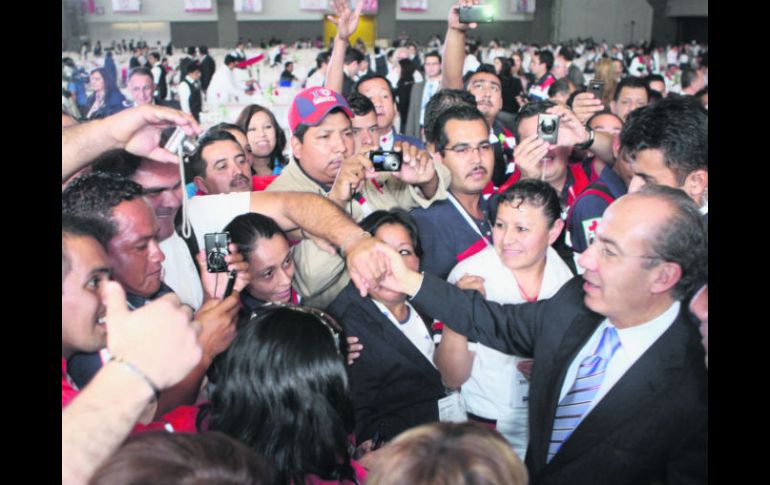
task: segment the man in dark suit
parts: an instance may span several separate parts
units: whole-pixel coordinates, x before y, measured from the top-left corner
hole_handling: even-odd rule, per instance
[[[202,91],[206,91],[216,69],[215,61],[211,57],[208,52],[208,46],[199,46],[198,49],[201,57],[199,61],[201,65],[201,80]]]
[[[415,137],[415,138],[424,139],[422,131],[424,124],[424,117],[425,107],[433,94],[439,91],[441,87],[441,56],[437,51],[433,51],[425,55],[425,61],[424,65],[425,73],[425,81],[413,84],[404,135]]]
[[[696,205],[681,190],[660,186],[647,186],[610,204],[596,231],[597,240],[578,259],[585,273],[572,279],[550,300],[518,305],[501,305],[484,300],[477,291],[462,291],[431,275],[407,270],[394,251],[382,250],[388,254],[392,276],[382,282],[384,287],[409,294],[415,309],[443,322],[454,330],[502,352],[534,358],[530,390],[530,440],[526,460],[532,484],[570,484],[707,483],[707,377],[700,337],[681,303],[703,279],[708,250],[707,233]]]

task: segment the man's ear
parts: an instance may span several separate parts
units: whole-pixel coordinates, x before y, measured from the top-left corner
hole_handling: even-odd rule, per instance
[[[207,187],[203,178],[199,176],[195,176],[193,179],[193,182],[198,190],[204,194],[208,194],[209,192],[208,188]]]
[[[303,144],[297,137],[293,136],[289,140],[291,147],[293,156],[299,160],[301,160],[301,155]]]
[[[702,198],[708,187],[708,171],[701,169],[697,169],[689,173],[682,188],[693,200],[698,201],[703,204]]]
[[[659,294],[664,293],[672,289],[681,278],[682,274],[681,266],[679,264],[671,262],[663,262],[652,269],[653,273],[653,278],[651,288],[652,293]]]

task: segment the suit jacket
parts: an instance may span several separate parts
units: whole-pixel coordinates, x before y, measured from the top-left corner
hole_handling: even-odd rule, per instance
[[[425,86],[425,81],[416,83],[412,86],[412,88],[405,129],[403,134],[409,136],[422,139],[420,127],[421,102]]]
[[[576,355],[604,318],[586,308],[583,303],[582,276],[575,277],[549,300],[519,305],[501,305],[486,301],[476,291],[462,291],[426,273],[421,289],[411,302],[415,307],[470,338],[503,352],[535,358],[530,384],[530,441],[526,461],[532,484],[596,484],[707,483],[707,378],[700,336],[683,311],[671,326],[634,364],[585,418],[550,462],[546,461],[552,426],[561,388],[568,368]]]
[[[355,286],[351,282],[327,309],[344,327],[346,335],[356,336],[364,346],[364,350],[352,366],[348,366],[351,390],[356,414],[356,435],[358,444],[370,438],[378,430],[385,440],[390,440],[408,428],[439,420],[437,400],[446,395],[439,372],[402,332],[381,312],[370,298],[361,298]]]

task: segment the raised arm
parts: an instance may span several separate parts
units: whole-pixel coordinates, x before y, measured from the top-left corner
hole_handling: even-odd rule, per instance
[[[343,92],[343,70],[345,54],[349,44],[349,39],[358,26],[360,14],[363,7],[363,0],[357,0],[355,11],[351,11],[347,0],[333,0],[332,3],[336,16],[327,16],[328,20],[335,24],[337,31],[333,43],[333,47],[328,66],[326,76],[325,87],[333,90],[339,93]]]
[[[442,63],[442,77],[441,84],[442,88],[453,89],[463,89],[462,73],[465,57],[465,40],[466,36],[465,31],[469,28],[476,28],[477,23],[465,24],[459,22],[459,7],[464,6],[478,5],[480,0],[462,0],[458,3],[451,6],[448,16],[448,27],[445,39],[444,48],[444,53]]]
[[[180,126],[188,136],[196,136],[203,131],[191,115],[170,108],[151,105],[145,105],[122,111],[106,118],[62,128],[62,181],[66,180],[106,151],[114,149],[124,149],[134,154],[164,162],[177,162],[177,156],[160,147],[159,143],[162,130],[173,125]]]

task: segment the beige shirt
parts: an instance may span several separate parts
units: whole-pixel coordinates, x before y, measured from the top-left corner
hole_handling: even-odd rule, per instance
[[[305,240],[294,247],[295,275],[295,282],[305,304],[321,308],[325,307],[334,300],[350,280],[345,268],[345,262],[340,256],[331,254],[320,248],[312,240]],[[388,210],[398,207],[408,210],[417,207],[428,208],[434,201],[446,199],[451,178],[448,169],[439,163],[435,163],[440,185],[432,199],[426,199],[419,188],[407,184],[386,173],[377,174],[376,184],[368,180],[360,192],[365,203],[354,200],[342,209],[358,222],[375,210]],[[315,193],[324,196],[328,195],[321,187],[301,170],[296,161],[292,160],[275,180],[267,187],[267,191],[299,191]]]

